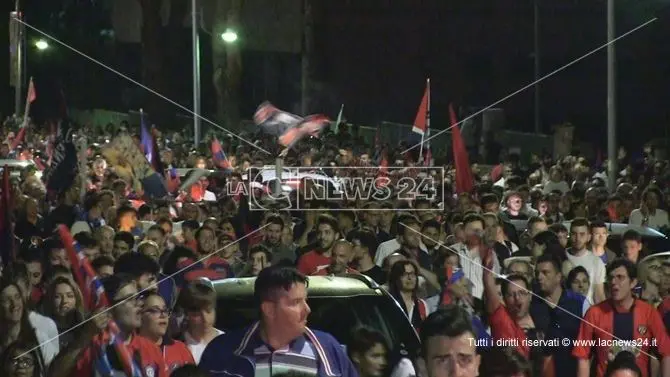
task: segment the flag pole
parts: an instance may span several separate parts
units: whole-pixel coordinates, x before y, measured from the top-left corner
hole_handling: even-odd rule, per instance
[[[424,138],[424,134],[422,134],[421,139],[420,147],[420,151],[418,161],[420,163],[422,163],[423,159],[423,148]]]
[[[430,137],[431,115],[431,95],[430,82],[430,78],[427,78],[427,104],[426,125],[426,129],[424,133],[428,133]],[[428,145],[428,148],[430,148],[430,145]]]
[[[421,137],[420,150],[418,161],[420,163],[424,162],[423,161],[423,151],[425,134],[430,125],[430,78],[428,78],[426,82],[427,103],[426,126],[426,130],[424,130]]]
[[[33,81],[31,76],[27,92],[26,99],[24,114],[20,127],[14,139],[10,145],[10,150],[13,151],[15,150],[25,137],[25,133],[27,132],[27,128],[29,123],[28,119],[31,103],[35,98],[36,95]]]

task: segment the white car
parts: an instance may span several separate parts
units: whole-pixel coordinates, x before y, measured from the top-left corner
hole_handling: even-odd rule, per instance
[[[0,173],[6,165],[10,170],[10,177],[20,177],[23,170],[30,168],[35,168],[35,176],[41,179],[42,175],[42,171],[38,170],[36,164],[31,160],[4,159],[0,159]]]

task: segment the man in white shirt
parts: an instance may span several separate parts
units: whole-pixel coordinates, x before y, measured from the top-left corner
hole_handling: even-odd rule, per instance
[[[572,247],[567,249],[566,253],[569,261],[575,266],[581,266],[585,268],[589,275],[590,283],[588,295],[588,299],[594,304],[600,303],[606,299],[604,288],[606,273],[605,265],[600,258],[587,249],[591,238],[588,221],[583,218],[576,218],[571,222],[570,229]]]
[[[484,291],[483,280],[483,273],[482,260],[480,254],[480,241],[476,235],[480,235],[484,233],[485,222],[482,216],[475,214],[466,215],[463,221],[466,243],[456,243],[450,247],[459,254],[461,266],[466,278],[472,283],[472,296],[481,300]],[[494,258],[493,271],[496,275],[500,273],[500,266],[498,258]]]
[[[379,245],[375,254],[374,260],[376,265],[383,268],[383,263],[386,258],[390,255],[396,252],[397,250],[402,248],[402,236],[403,232],[398,229],[396,237],[388,241],[383,242]],[[400,224],[405,224],[411,221],[409,218],[416,219],[413,215],[405,213],[405,214],[399,216],[397,222]],[[421,240],[419,246],[420,250],[428,254],[428,250]],[[399,228],[402,225],[398,225]]]

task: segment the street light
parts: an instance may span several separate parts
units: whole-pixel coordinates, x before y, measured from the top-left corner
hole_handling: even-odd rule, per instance
[[[238,37],[237,33],[232,29],[228,28],[221,35],[222,40],[227,43],[233,43],[237,41]]]
[[[46,40],[40,39],[35,42],[35,47],[39,50],[46,50],[49,46],[48,42]]]

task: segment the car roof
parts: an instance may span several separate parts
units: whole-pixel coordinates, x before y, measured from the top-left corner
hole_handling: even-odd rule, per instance
[[[13,167],[19,167],[24,168],[30,166],[35,166],[35,164],[33,161],[29,160],[6,159],[0,159],[0,167],[6,166]]]
[[[347,275],[345,276],[309,276],[308,293],[308,297],[347,297],[363,295],[383,295],[381,287],[365,275]],[[255,278],[250,278],[232,278],[213,281],[209,282],[217,293],[217,297],[232,298],[253,297]]]
[[[184,177],[189,172],[192,170],[205,170],[205,176],[207,176],[217,171],[215,170],[207,169],[187,168],[176,168],[175,171],[180,177]]]
[[[663,238],[667,238],[664,234],[652,228],[635,225],[631,225],[623,223],[605,223],[610,235],[621,236],[628,230],[636,230],[642,237]],[[519,231],[524,231],[527,227],[527,220],[510,220],[509,222]],[[562,223],[568,230],[570,227],[571,221],[566,221]]]

